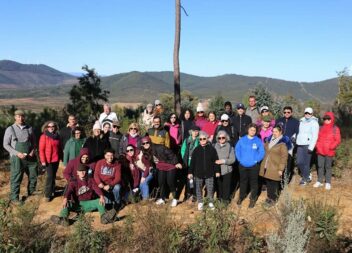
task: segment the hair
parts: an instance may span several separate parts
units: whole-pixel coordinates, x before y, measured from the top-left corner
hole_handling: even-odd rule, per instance
[[[256,130],[256,134],[258,131],[258,129],[256,124],[254,123],[250,123],[247,127],[247,133],[250,128],[255,128]]]
[[[115,150],[111,148],[108,148],[104,150],[104,156],[106,153],[110,153],[115,154]]]
[[[133,128],[137,128],[138,132],[140,130],[139,125],[140,124],[134,122],[130,124],[128,129]]]
[[[185,118],[184,116],[187,111],[190,113],[190,117],[189,120],[193,121],[194,119],[194,114],[193,110],[192,110],[188,108],[186,109],[181,113],[180,118],[182,121],[186,119]]]
[[[217,116],[215,112],[216,111],[209,111],[208,116],[209,119],[209,115],[212,114],[215,116],[215,121]]]
[[[74,117],[76,120],[76,116],[72,114],[69,114],[68,116],[68,120],[70,117]]]
[[[256,96],[255,95],[251,95],[248,97],[248,101],[251,97],[252,98],[256,99]]]
[[[282,126],[278,124],[276,125],[275,125],[274,129],[277,129],[281,134],[282,132]]]
[[[72,136],[73,135],[75,134],[75,130],[76,132],[77,130],[81,132],[82,135],[84,133],[84,129],[82,127],[78,126],[76,126],[76,128],[75,126],[71,132]]]
[[[232,103],[230,101],[226,101],[224,104],[224,109],[226,106],[230,106],[231,110],[232,108]],[[210,112],[209,111],[209,113],[210,113]]]
[[[103,106],[103,107],[107,106],[110,110],[111,108],[111,107],[109,103],[104,103]]]
[[[206,133],[207,132],[202,131],[199,131],[199,135],[197,136],[201,137],[199,136],[203,136],[207,138],[210,136]]]
[[[221,130],[217,133],[216,138],[217,140],[220,135],[224,135],[226,139],[226,141],[230,141],[230,138],[227,132],[223,130]]]
[[[103,129],[104,127],[104,126],[108,124],[111,128],[112,126],[110,122],[106,122],[104,123],[103,124]]]
[[[55,121],[49,120],[51,121],[46,121],[43,125],[41,130],[43,131],[41,132],[45,132],[45,130],[49,127],[47,126],[51,123],[54,124],[55,130],[56,132],[58,129],[58,125]]]
[[[171,118],[174,114],[176,116],[176,120],[175,123],[178,124],[180,123],[180,121],[176,113],[171,113],[168,118],[167,122],[170,123],[171,123]]]
[[[293,110],[291,106],[286,106],[283,108],[283,112],[285,110],[290,110],[292,113]]]

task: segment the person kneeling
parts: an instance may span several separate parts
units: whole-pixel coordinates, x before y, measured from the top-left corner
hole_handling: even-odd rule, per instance
[[[70,224],[68,219],[70,211],[81,212],[85,213],[98,210],[100,214],[100,219],[102,224],[106,224],[114,222],[116,217],[116,211],[113,209],[107,212],[104,206],[105,204],[104,196],[102,190],[97,186],[93,178],[88,178],[87,173],[88,168],[85,164],[80,164],[77,170],[77,178],[70,181],[68,188],[64,196],[63,203],[63,208],[58,216],[54,215],[51,217],[51,221],[56,224],[67,226]],[[73,198],[72,197],[78,201],[73,203],[67,200]],[[96,193],[100,198],[94,198]]]

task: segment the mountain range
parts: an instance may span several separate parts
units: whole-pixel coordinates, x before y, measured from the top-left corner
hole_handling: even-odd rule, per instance
[[[303,101],[311,99],[315,99],[322,103],[332,103],[336,96],[338,91],[338,83],[337,78],[316,82],[297,82],[265,77],[252,77],[233,74],[229,74],[211,77],[204,77],[181,73],[181,86],[182,90],[189,90],[193,94],[201,98],[209,98],[218,94],[222,95],[225,99],[229,99],[233,101],[240,101],[243,96],[250,89],[260,85],[267,88],[274,93],[282,96],[291,95],[298,99]],[[16,62],[3,59],[0,63],[0,98],[8,98],[40,96],[65,96],[73,84],[77,83],[77,77],[57,70],[45,65],[23,64]],[[107,76],[101,78],[103,87],[110,91],[110,96],[111,100],[123,102],[136,102],[151,101],[157,98],[160,93],[173,93],[173,72],[169,71],[157,72],[143,72],[133,71],[131,72]]]

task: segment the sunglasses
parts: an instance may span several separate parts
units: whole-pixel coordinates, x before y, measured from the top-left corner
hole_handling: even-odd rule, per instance
[[[114,125],[113,124],[113,128],[120,128],[120,126]]]
[[[143,142],[142,145],[146,145],[151,143],[150,142]]]
[[[129,128],[129,130],[134,130],[138,131],[138,129],[136,128]]]
[[[161,106],[163,104],[156,104],[156,106]]]
[[[204,111],[198,111],[200,112],[196,112],[199,113],[204,113]]]
[[[306,115],[313,115],[311,113],[307,112],[303,113]]]
[[[169,117],[172,118],[176,118],[176,116],[171,116],[173,117]]]
[[[268,110],[262,110],[261,112],[263,113],[264,112],[268,112]]]
[[[284,111],[284,114],[291,114],[291,112],[289,111]]]
[[[331,118],[323,118],[324,121],[329,120],[330,122]]]
[[[199,138],[200,142],[201,141],[207,140],[207,138]]]
[[[226,137],[218,137],[218,140],[222,140],[226,139]]]
[[[130,152],[134,152],[134,149],[128,149],[125,151]]]
[[[49,126],[48,124],[47,128],[54,128],[56,126]]]
[[[221,120],[221,122],[228,122],[228,120]]]

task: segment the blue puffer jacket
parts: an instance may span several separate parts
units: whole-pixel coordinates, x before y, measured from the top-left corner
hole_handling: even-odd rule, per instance
[[[263,143],[262,143],[261,139],[256,136],[255,136],[251,139],[250,139],[247,134],[246,136],[242,137],[237,143],[235,147],[235,152],[236,158],[243,167],[251,167],[257,164],[263,159],[265,154],[264,147]]]
[[[319,130],[319,125],[318,120],[316,117],[312,116],[312,117],[308,119],[304,117],[300,119],[299,132],[297,136],[296,143],[298,145],[308,145],[308,150],[313,151],[315,147],[318,138]]]

